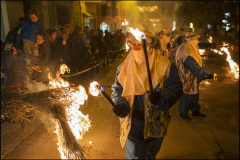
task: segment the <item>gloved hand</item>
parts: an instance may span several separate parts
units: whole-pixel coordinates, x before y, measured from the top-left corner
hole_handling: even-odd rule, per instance
[[[115,105],[114,109],[113,107],[113,112],[118,116],[119,116],[124,112],[125,106],[124,104],[117,104],[119,105]]]
[[[152,94],[148,95],[149,101],[153,104],[155,105],[156,104],[159,102],[160,102],[161,98],[160,96],[160,92],[157,92],[153,91]]]
[[[205,79],[213,79],[214,78],[213,74],[211,74]]]

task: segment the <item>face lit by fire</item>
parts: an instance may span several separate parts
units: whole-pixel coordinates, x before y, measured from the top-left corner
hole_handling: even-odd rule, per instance
[[[141,44],[139,43],[135,43],[133,46],[133,50],[138,51],[138,50],[142,50],[143,49]]]

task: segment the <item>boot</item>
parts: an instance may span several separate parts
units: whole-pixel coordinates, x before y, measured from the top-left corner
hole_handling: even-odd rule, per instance
[[[201,113],[200,111],[193,111],[192,114],[193,116],[206,117],[206,115]]]
[[[191,119],[188,115],[187,113],[180,113],[180,117],[182,117],[182,118],[187,120],[191,120]]]

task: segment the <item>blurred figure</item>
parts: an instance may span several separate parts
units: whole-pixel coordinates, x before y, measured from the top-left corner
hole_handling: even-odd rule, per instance
[[[56,42],[57,34],[57,29],[53,28],[55,29],[48,28],[47,30],[48,36],[49,34],[50,42],[51,52],[49,56],[49,60],[48,67],[49,68],[53,78],[55,78],[55,76],[57,72],[59,69],[61,62],[60,52],[61,52],[57,46]]]
[[[25,19],[26,18],[20,17],[19,20],[19,24],[11,30],[9,31],[7,35],[5,41],[7,42],[11,42],[9,43],[15,44],[17,36],[17,34]]]
[[[76,39],[81,31],[81,27],[77,25],[76,26],[75,24],[74,29],[71,35],[73,41],[75,42]]]
[[[85,26],[84,29],[84,31],[83,31],[86,35],[86,39],[90,39],[89,31],[89,27],[87,26]]]
[[[160,40],[161,46],[162,55],[168,58],[168,49],[167,51],[168,38],[166,36],[166,31],[165,30],[161,30],[158,34],[158,39]]]
[[[174,39],[178,33],[177,29],[174,29],[173,33],[172,31],[172,39]]]
[[[18,52],[15,47],[13,43],[8,42],[4,42],[2,48],[3,46],[3,50],[1,53],[1,65],[3,66],[3,70],[5,74],[4,77],[4,82],[7,88],[8,87],[22,87],[24,84],[26,72],[25,74],[26,67],[25,69],[25,63],[23,57],[23,52]]]
[[[167,48],[169,54],[170,50],[172,43],[171,44],[172,34],[171,33],[167,33],[166,35],[167,39],[166,43],[167,41]]]
[[[58,47],[61,51],[60,55],[63,63],[65,63],[69,68],[71,73],[72,73],[76,72],[77,56],[76,50],[74,44],[74,42],[70,39],[69,38],[69,33],[67,28],[65,27],[60,27],[57,31],[57,35],[56,42]]]
[[[83,69],[87,67],[86,58],[87,58],[86,45],[85,41],[87,40],[86,38],[86,34],[84,32],[80,32],[82,33],[79,33],[79,35],[76,40],[76,47],[78,58],[78,63],[77,68],[78,66],[78,71],[80,71],[85,70]]]
[[[175,60],[175,58],[176,52],[178,48],[183,42],[183,37],[185,37],[189,32],[190,34],[190,27],[185,26],[180,28],[180,32],[178,33],[174,39],[174,41],[172,43],[172,48],[170,50],[169,57],[168,55],[169,60],[170,60],[175,63],[176,63]]]

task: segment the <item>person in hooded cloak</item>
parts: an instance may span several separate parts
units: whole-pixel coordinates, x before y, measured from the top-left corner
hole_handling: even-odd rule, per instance
[[[182,84],[179,78],[175,64],[169,61],[166,57],[162,56],[159,47],[154,48],[154,46],[148,44],[148,37],[153,37],[151,32],[144,30],[143,32],[147,38],[146,40],[147,44],[147,50],[153,87],[153,92],[150,96],[149,92],[149,87],[146,63],[143,49],[140,41],[137,40],[133,35],[129,34],[126,39],[128,46],[132,48],[132,49],[122,64],[118,65],[115,82],[112,86],[113,92],[111,96],[113,101],[117,106],[112,111],[119,117],[120,123],[120,142],[122,147],[126,146],[126,159],[155,159],[157,154],[160,150],[163,140],[166,135],[169,122],[171,118],[171,108],[179,99],[183,95]],[[157,44],[160,44],[159,39]]]

